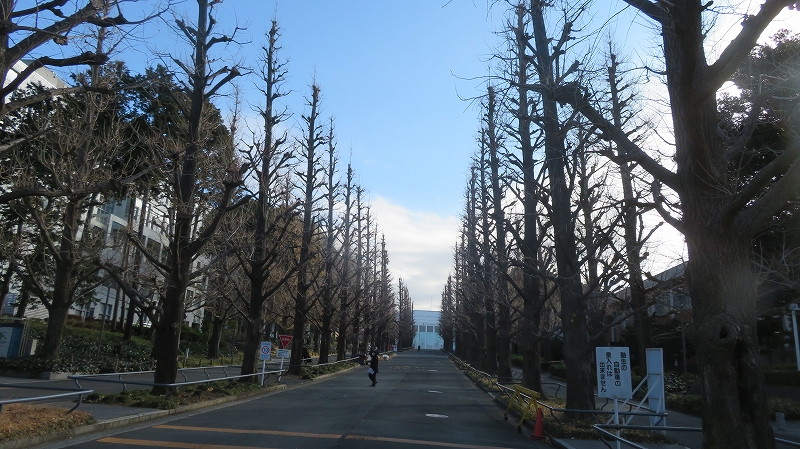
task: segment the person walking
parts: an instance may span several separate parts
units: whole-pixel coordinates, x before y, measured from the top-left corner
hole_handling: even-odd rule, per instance
[[[370,366],[368,370],[368,376],[372,382],[371,387],[375,387],[377,382],[376,378],[378,371],[378,367],[379,355],[377,350],[373,350],[370,354]]]

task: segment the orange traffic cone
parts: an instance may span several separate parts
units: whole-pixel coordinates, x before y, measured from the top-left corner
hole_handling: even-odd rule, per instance
[[[541,408],[537,408],[537,415],[535,424],[534,431],[531,435],[532,439],[542,440],[546,439],[543,432],[543,414]]]

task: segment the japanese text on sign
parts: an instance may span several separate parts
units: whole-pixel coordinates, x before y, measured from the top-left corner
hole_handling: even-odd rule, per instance
[[[630,399],[632,396],[632,391],[629,356],[629,349],[625,347],[596,347],[597,375],[598,396],[606,398]]]

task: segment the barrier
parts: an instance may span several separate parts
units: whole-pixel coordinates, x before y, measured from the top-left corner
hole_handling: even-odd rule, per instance
[[[80,381],[101,382],[118,384],[122,385],[122,391],[125,392],[128,385],[144,386],[149,387],[167,387],[168,391],[166,395],[168,397],[176,391],[178,387],[199,384],[261,376],[268,376],[272,374],[281,375],[286,370],[260,371],[244,375],[232,375],[227,372],[227,368],[240,368],[235,366],[211,366],[207,367],[187,368],[179,369],[177,374],[184,378],[184,382],[166,383],[157,383],[150,381],[137,381],[124,379],[123,376],[146,375],[153,374],[155,371],[144,371],[117,373],[74,375],[67,376],[67,378],[74,381],[78,388],[84,388],[80,385]],[[185,372],[199,372],[201,369],[204,379],[189,381]],[[211,377],[210,370],[215,370],[222,371],[225,376],[217,377]],[[111,379],[114,375],[117,379]]]
[[[82,402],[83,396],[93,393],[93,390],[80,388],[80,389],[61,388],[57,387],[51,387],[33,384],[22,384],[0,383],[0,388],[37,390],[48,391],[59,391],[65,393],[37,396],[30,396],[19,398],[0,400],[0,411],[2,411],[3,405],[8,404],[43,401],[62,398],[66,397],[77,396],[76,405],[71,408],[68,413],[74,411]]]
[[[540,411],[537,399],[541,396],[539,393],[518,385],[513,386],[514,393],[510,399],[504,415],[504,420],[508,420],[508,412],[512,407],[518,409],[521,415],[520,419],[517,426],[517,429],[521,434],[523,422],[527,419],[536,419],[537,412]]]

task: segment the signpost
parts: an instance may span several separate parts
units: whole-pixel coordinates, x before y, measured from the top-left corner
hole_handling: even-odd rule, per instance
[[[596,347],[597,374],[598,396],[605,398],[628,399],[632,398],[632,391],[629,352],[628,348],[624,347]]]
[[[266,361],[271,359],[271,347],[272,343],[268,341],[265,341],[260,343],[259,359],[262,360],[262,368],[261,385],[264,386],[265,374],[265,367]]]
[[[619,426],[619,414],[618,399],[632,399],[632,392],[629,351],[628,347],[596,347],[598,397],[614,398],[614,423]],[[620,449],[620,443],[617,439],[617,448]]]
[[[646,362],[648,377],[648,405],[650,409],[659,413],[665,413],[665,407],[664,371],[663,366],[663,348],[646,348]],[[660,426],[666,426],[666,417],[650,416],[650,426],[662,425]]]
[[[281,358],[281,363],[280,367],[281,373],[283,370],[283,364],[285,358],[290,358],[290,350],[286,349],[293,339],[293,335],[279,335],[279,339],[282,345],[282,350],[277,350],[276,356]],[[278,382],[281,378],[281,375],[278,376]]]

